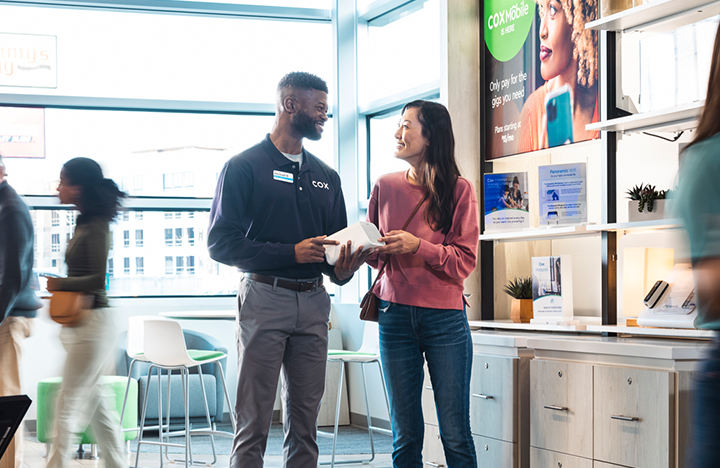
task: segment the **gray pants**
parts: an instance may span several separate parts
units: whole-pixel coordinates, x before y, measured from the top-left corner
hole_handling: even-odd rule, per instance
[[[243,278],[238,291],[238,314],[236,335],[238,352],[238,381],[235,411],[237,426],[230,462],[230,468],[262,468],[279,376],[282,369],[282,389],[284,437],[283,451],[285,468],[307,468],[317,466],[318,450],[316,439],[316,422],[323,393],[327,358],[330,299],[323,286],[311,292],[296,292]]]

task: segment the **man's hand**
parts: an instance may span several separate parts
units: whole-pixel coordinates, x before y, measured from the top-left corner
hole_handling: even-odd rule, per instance
[[[360,245],[354,254],[350,255],[352,242],[348,241],[346,245],[342,245],[338,259],[335,265],[334,272],[338,280],[343,281],[351,277],[369,257],[373,251],[372,249],[366,249],[364,250],[362,245]]]
[[[379,254],[404,254],[409,253],[413,254],[417,252],[420,244],[420,239],[413,235],[405,231],[399,230],[394,230],[389,232],[378,240],[383,242],[387,245],[376,248],[375,252]]]
[[[326,235],[317,237],[306,239],[295,245],[295,259],[297,263],[322,263],[325,259],[325,250],[324,245],[339,245],[338,241],[326,239]]]

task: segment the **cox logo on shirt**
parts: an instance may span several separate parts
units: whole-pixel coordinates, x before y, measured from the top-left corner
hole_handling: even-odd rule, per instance
[[[317,188],[319,188],[329,190],[329,184],[325,182],[317,181],[312,181],[312,185]]]

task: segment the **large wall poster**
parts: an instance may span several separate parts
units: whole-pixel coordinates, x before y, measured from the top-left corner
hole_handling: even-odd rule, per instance
[[[485,110],[486,160],[597,138],[600,132],[585,130],[585,125],[599,120],[597,78],[598,74],[597,31],[584,30],[584,24],[597,18],[597,0],[484,0],[485,84],[486,105]]]

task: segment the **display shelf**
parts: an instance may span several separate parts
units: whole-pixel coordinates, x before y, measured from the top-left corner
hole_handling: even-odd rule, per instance
[[[597,232],[588,230],[588,226],[583,225],[541,228],[536,228],[519,231],[501,231],[482,234],[478,237],[482,241],[515,242],[525,241],[548,240],[563,238],[589,236],[596,235]]]
[[[608,231],[644,231],[663,230],[678,229],[682,228],[682,221],[679,219],[663,219],[659,220],[654,220],[633,222],[617,223],[590,225],[586,226],[588,231],[597,231],[601,232]]]
[[[704,100],[669,108],[640,113],[585,125],[587,131],[606,131],[611,132],[634,133],[647,131],[660,132],[678,132],[695,128],[704,107]]]
[[[585,29],[627,32],[659,32],[671,30],[689,24],[697,22],[715,15],[720,14],[720,1],[696,0],[655,0],[650,3],[646,3],[585,24]]]
[[[683,329],[673,328],[634,327],[622,325],[587,325],[587,332],[603,332],[639,336],[651,336],[677,338],[705,338],[710,339],[714,337],[715,332],[711,330]]]
[[[524,323],[516,323],[509,320],[492,320],[468,321],[470,327],[476,329],[484,328],[487,329],[523,331],[558,332],[585,332],[590,325],[600,325],[600,317],[574,317],[580,321],[580,325],[552,325]]]

